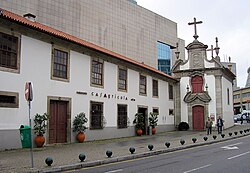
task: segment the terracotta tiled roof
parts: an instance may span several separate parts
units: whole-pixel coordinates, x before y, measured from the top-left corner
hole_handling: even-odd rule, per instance
[[[158,70],[152,67],[142,63],[140,63],[134,60],[119,54],[106,49],[96,45],[88,42],[76,37],[61,31],[45,25],[35,21],[34,22],[27,19],[19,15],[15,14],[11,12],[0,8],[0,16],[2,16],[10,20],[20,23],[29,27],[34,28],[43,32],[65,39],[95,50],[117,58],[128,62],[135,65],[139,66],[156,73],[166,77],[174,80],[177,81],[177,79]]]

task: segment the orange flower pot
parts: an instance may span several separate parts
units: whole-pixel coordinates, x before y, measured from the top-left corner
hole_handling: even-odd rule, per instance
[[[136,133],[137,133],[138,136],[141,136],[143,132],[141,129],[137,129]]]
[[[44,143],[45,143],[45,139],[43,135],[39,135],[37,136],[36,136],[34,141],[35,141],[36,146],[39,148],[43,147]]]
[[[82,143],[85,139],[85,134],[83,132],[79,132],[76,137],[77,141],[80,143]]]

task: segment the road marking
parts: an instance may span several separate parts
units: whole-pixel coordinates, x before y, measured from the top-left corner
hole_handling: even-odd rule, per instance
[[[223,146],[225,147],[220,147],[226,150],[229,150],[240,149],[236,146]]]
[[[250,153],[250,151],[237,155],[233,156],[234,157],[227,158],[228,160],[236,158],[244,155]]]
[[[234,145],[238,145],[244,143],[242,142],[238,142],[240,143],[231,144],[226,146],[220,147],[226,150],[229,150],[240,149],[236,146]]]
[[[207,164],[209,165],[205,165],[201,167],[195,168],[194,169],[183,172],[183,173],[187,173],[195,171],[201,169],[211,166],[213,164]]]
[[[103,173],[112,173],[119,172],[123,171],[123,169],[120,169],[116,170],[105,172]]]

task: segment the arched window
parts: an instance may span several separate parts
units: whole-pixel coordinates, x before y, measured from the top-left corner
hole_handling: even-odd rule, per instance
[[[204,90],[202,88],[203,86],[203,80],[202,76],[195,75],[197,76],[192,77],[191,82],[192,88],[192,92],[195,93],[200,93]]]

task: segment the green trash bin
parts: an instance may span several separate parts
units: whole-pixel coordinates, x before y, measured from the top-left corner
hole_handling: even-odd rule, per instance
[[[26,125],[21,125],[19,130],[20,132],[20,137],[22,145],[22,148],[31,148],[31,130],[30,126]]]

